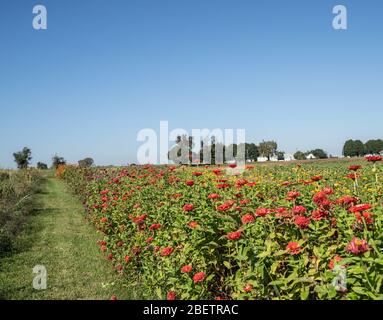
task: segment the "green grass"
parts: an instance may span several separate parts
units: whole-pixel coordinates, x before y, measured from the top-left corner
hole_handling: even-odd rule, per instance
[[[16,249],[11,255],[1,258],[0,263],[0,299],[110,299],[112,294],[116,294],[119,299],[135,299],[140,298],[132,288],[128,289],[123,280],[113,269],[111,264],[100,252],[97,242],[99,238],[94,228],[89,225],[84,219],[84,211],[80,202],[71,195],[63,182],[50,176],[46,176],[43,180],[40,191],[36,196],[37,208],[29,218],[24,230],[17,240]],[[36,275],[31,271],[35,265],[45,265],[47,272],[47,289],[43,290],[33,289],[32,282]]]

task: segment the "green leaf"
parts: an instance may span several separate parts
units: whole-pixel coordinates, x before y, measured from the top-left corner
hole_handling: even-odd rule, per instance
[[[257,258],[264,258],[270,255],[270,252],[266,251],[263,252],[257,255]]]
[[[357,293],[361,295],[367,295],[367,293],[365,292],[363,287],[359,287],[356,286],[352,287],[352,290]]]
[[[306,300],[308,298],[309,294],[309,289],[307,286],[306,288],[302,288],[301,291],[300,295],[301,299],[302,300]]]

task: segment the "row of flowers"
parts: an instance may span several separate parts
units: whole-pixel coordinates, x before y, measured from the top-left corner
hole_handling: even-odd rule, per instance
[[[95,225],[102,238],[99,242],[100,249],[113,264],[116,270],[132,285],[139,283],[143,291],[143,298],[176,299],[357,299],[361,298],[378,299],[383,297],[381,286],[383,279],[382,185],[380,181],[379,157],[366,158],[372,165],[359,163],[348,166],[340,163],[274,166],[256,165],[248,166],[242,175],[228,175],[224,167],[195,169],[175,166],[139,166],[126,168],[94,169],[67,168],[62,176],[83,197],[88,219]],[[339,275],[334,269],[347,272],[346,283],[341,286],[333,285]],[[358,174],[356,187],[355,179],[349,180],[349,173]]]

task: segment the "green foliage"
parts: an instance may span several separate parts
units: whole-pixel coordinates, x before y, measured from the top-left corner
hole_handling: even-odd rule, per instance
[[[65,165],[66,163],[65,159],[64,158],[59,156],[56,153],[52,158],[52,168],[56,169],[61,165]]]
[[[37,165],[37,169],[42,170],[47,170],[48,168],[47,164],[40,162],[38,162]]]
[[[32,208],[31,196],[35,193],[38,181],[40,180],[40,176],[36,169],[29,169],[25,170],[10,172],[0,172],[0,256],[10,251],[14,240],[21,230],[27,215],[31,212]]]
[[[298,151],[294,154],[294,158],[297,160],[306,160],[306,156],[305,153],[301,152],[302,151]]]
[[[277,149],[277,143],[274,141],[262,141],[259,145],[259,152],[261,156],[266,157],[269,161],[272,156],[276,155]]]
[[[328,158],[328,156],[326,152],[324,150],[320,149],[316,149],[306,152],[306,155],[312,154],[316,157],[314,158],[320,159],[324,159]]]
[[[17,152],[13,154],[14,158],[15,163],[16,162],[18,169],[24,169],[28,168],[29,165],[31,160],[32,160],[32,156],[31,155],[32,153],[30,149],[26,147],[24,147],[22,151]]]
[[[286,158],[285,157],[284,155],[286,154],[282,151],[278,151],[276,153],[277,159],[278,161],[282,161]]]
[[[366,154],[378,154],[383,151],[383,140],[379,139],[375,140],[370,140],[365,143],[365,146]]]
[[[358,140],[352,140],[350,139],[345,142],[343,149],[343,155],[347,157],[358,157],[362,156],[366,154],[365,146],[362,141]]]
[[[80,167],[84,167],[84,168],[93,166],[94,162],[95,161],[91,158],[88,157],[82,160],[79,160],[78,163]]]

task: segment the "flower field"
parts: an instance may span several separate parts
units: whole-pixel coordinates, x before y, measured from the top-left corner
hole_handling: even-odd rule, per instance
[[[365,160],[277,165],[249,165],[241,175],[228,174],[228,167],[144,166],[131,166],[124,168],[97,168],[87,169],[71,166],[61,168],[59,174],[83,200],[87,211],[87,218],[100,233],[99,247],[118,273],[132,284],[139,284],[144,298],[175,299],[383,299],[383,178],[381,157],[370,158]]]

